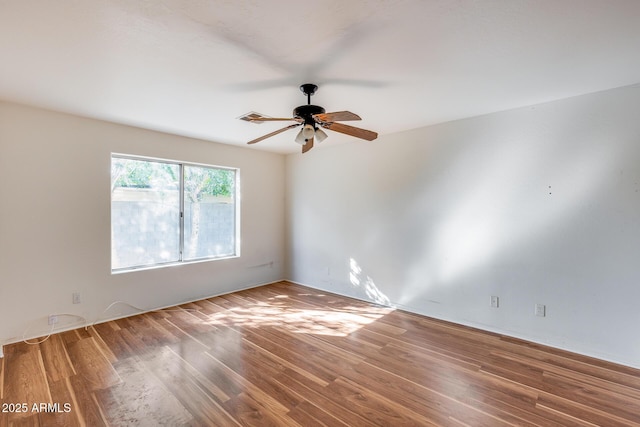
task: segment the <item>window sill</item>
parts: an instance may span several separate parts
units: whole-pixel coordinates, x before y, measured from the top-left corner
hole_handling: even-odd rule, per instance
[[[227,256],[212,258],[205,258],[186,261],[174,262],[137,267],[114,269],[110,270],[112,275],[116,275],[126,273],[136,272],[160,269],[170,267],[180,266],[210,262],[233,259],[240,258],[240,255],[231,255]]]

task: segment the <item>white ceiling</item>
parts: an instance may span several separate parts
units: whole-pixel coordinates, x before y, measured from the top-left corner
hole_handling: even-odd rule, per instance
[[[330,111],[349,110],[362,116],[363,122],[350,123],[385,134],[451,120],[533,104],[640,82],[640,1],[634,0],[320,0],[312,1],[275,0],[0,0],[0,99],[229,144],[244,145],[249,140],[279,128],[289,123],[251,124],[236,119],[251,110],[270,116],[291,116],[292,109],[307,102],[297,86],[308,81],[320,87],[312,102]],[[295,131],[291,130],[251,147],[283,153],[299,152],[300,146],[294,143]],[[329,131],[331,137],[321,144],[327,146],[359,140]]]

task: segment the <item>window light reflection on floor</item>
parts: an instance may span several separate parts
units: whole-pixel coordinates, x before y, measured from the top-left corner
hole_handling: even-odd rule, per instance
[[[306,309],[293,308],[288,305],[286,295],[279,295],[266,302],[257,302],[251,306],[241,306],[210,315],[207,324],[234,327],[241,327],[254,328],[274,326],[286,329],[294,333],[300,333],[335,336],[346,336],[375,321],[393,310],[392,308],[349,305],[332,306],[333,300],[326,297],[326,306],[310,307]]]

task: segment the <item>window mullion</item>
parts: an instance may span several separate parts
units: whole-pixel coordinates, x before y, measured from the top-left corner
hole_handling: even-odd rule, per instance
[[[179,192],[180,214],[180,222],[179,227],[180,231],[179,244],[179,253],[180,261],[184,261],[184,237],[185,207],[185,199],[184,195],[185,191],[184,172],[184,165],[180,163],[180,179]]]

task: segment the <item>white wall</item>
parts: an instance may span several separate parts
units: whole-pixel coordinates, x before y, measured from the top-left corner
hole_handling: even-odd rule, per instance
[[[122,300],[142,308],[156,308],[278,280],[284,276],[284,156],[181,137],[0,102],[0,344],[20,340],[26,330],[28,338],[48,332],[47,319],[48,314],[67,313],[82,315],[92,322],[99,318],[119,316],[133,312],[123,306],[117,306],[103,315],[103,310],[113,301]],[[237,258],[113,275],[110,271],[110,156],[112,152],[124,153],[241,168],[241,257]],[[81,292],[81,305],[72,305],[73,291]],[[61,328],[75,319],[68,317],[60,317]]]
[[[395,305],[410,311],[507,334],[640,368],[640,162],[640,89],[638,85],[384,136],[373,142],[359,142],[287,157],[288,276],[293,281],[342,294]],[[534,317],[534,303],[546,303],[547,317]],[[500,296],[500,309],[490,308],[490,295]]]

